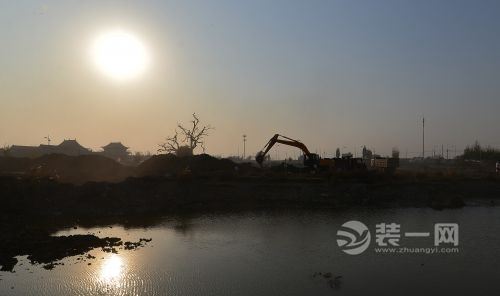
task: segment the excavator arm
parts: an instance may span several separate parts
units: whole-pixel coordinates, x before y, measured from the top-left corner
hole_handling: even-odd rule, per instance
[[[286,145],[296,147],[302,150],[306,158],[310,158],[312,155],[309,151],[307,147],[301,142],[287,137],[279,134],[275,134],[268,142],[264,147],[262,151],[258,152],[256,156],[256,160],[259,165],[261,165],[264,160],[265,156],[273,146],[277,143]]]

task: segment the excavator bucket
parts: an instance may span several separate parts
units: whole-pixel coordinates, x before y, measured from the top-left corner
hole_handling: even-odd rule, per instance
[[[264,160],[264,153],[261,151],[259,151],[256,155],[255,157],[256,161],[259,165],[263,165],[262,164]]]

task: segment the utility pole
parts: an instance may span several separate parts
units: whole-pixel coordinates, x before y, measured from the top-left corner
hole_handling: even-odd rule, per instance
[[[247,136],[245,133],[243,136],[243,159],[245,159],[246,155],[246,140]]]
[[[441,152],[441,157],[444,158],[444,147],[442,143]]]
[[[422,122],[422,159],[425,159],[425,117],[423,117]]]

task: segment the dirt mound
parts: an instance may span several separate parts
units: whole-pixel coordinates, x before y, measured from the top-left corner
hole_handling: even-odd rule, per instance
[[[109,158],[97,155],[92,155],[70,156],[59,154],[49,154],[33,159],[8,157],[0,158],[0,172],[3,174],[21,174],[30,177],[38,178],[45,177],[53,178],[61,182],[80,184],[91,181],[98,181],[119,182],[132,175],[132,169],[124,166]]]
[[[24,158],[6,157],[0,156],[0,173],[3,174],[14,174],[18,173],[21,174],[23,173],[30,168],[32,161],[33,160],[28,158]]]
[[[103,156],[95,155],[68,156],[64,155],[52,154],[43,156],[34,160],[34,167],[35,173],[44,176],[51,176],[56,175],[60,182],[83,183],[90,181],[101,181],[116,182],[121,181],[132,174],[132,170],[124,166],[109,158]]]
[[[237,166],[243,170],[245,166],[236,164],[230,160],[226,159],[219,159],[206,154],[192,156],[180,157],[170,154],[153,156],[135,168],[124,166],[109,158],[98,155],[92,155],[70,156],[59,154],[51,154],[32,159],[26,158],[0,157],[0,175],[21,175],[33,178],[51,178],[64,183],[82,184],[90,181],[103,182],[120,182],[131,176],[143,177],[144,176],[160,176],[177,175],[189,171],[194,174],[199,174],[223,172],[234,172]]]
[[[204,173],[226,171],[224,172],[234,171],[236,164],[230,160],[226,159],[219,159],[206,154],[182,157],[178,157],[172,154],[168,154],[164,155],[156,155],[147,160],[137,167],[137,176],[157,176],[174,175],[182,172],[188,169],[193,173]]]

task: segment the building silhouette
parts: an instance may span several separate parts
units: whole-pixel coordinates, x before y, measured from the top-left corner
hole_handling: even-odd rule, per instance
[[[92,154],[91,150],[82,146],[74,139],[65,140],[58,145],[46,145],[42,144],[38,146],[30,146],[12,145],[9,150],[9,155],[15,157],[25,157],[32,158],[37,157],[48,154],[62,154],[72,156],[85,155]]]
[[[50,154],[61,154],[70,156],[89,155],[101,155],[115,160],[119,162],[129,162],[131,157],[128,150],[129,148],[125,146],[120,142],[112,142],[102,147],[103,151],[95,152],[88,148],[84,147],[75,140],[77,139],[66,139],[58,145],[51,145],[41,144],[38,146],[29,146],[15,145],[11,146],[7,154],[12,157],[21,157],[34,158]]]
[[[123,162],[128,160],[130,157],[130,152],[128,151],[129,147],[124,146],[121,142],[112,142],[107,145],[100,148],[104,149],[103,150],[100,154],[109,158],[111,158],[119,162]]]

